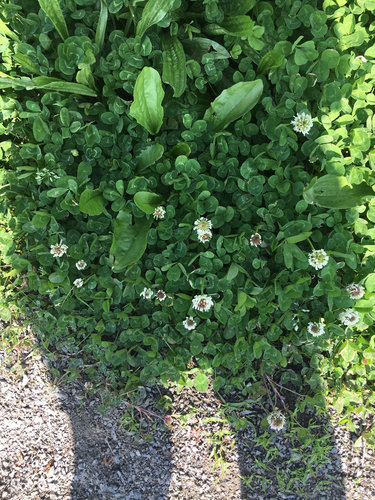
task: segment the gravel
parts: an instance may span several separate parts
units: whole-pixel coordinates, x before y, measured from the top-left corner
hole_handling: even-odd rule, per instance
[[[168,409],[168,413],[188,415],[193,407],[198,410],[183,428],[179,419],[175,418],[171,427],[164,426],[163,419],[139,419],[139,413],[135,410],[142,432],[130,434],[119,423],[128,409],[125,402],[109,408],[103,416],[98,409],[106,393],[87,394],[84,379],[77,379],[55,389],[51,384],[47,363],[42,355],[33,355],[31,346],[20,351],[0,352],[0,499],[13,500],[219,500],[243,499],[252,500],[300,499],[339,500],[349,499],[375,500],[374,454],[364,443],[354,446],[357,437],[338,424],[338,416],[330,409],[329,419],[308,411],[300,416],[300,422],[304,427],[311,417],[320,430],[327,424],[330,431],[330,446],[321,463],[312,465],[312,473],[300,479],[299,487],[288,491],[280,487],[274,471],[278,468],[287,480],[300,470],[306,450],[301,450],[297,440],[293,445],[283,432],[269,434],[271,439],[267,450],[253,441],[256,433],[261,433],[261,422],[265,414],[259,406],[250,405],[245,409],[233,410],[232,415],[245,418],[252,424],[237,432],[226,426],[228,432],[223,440],[223,456],[228,465],[227,472],[222,476],[220,465],[213,471],[214,461],[209,437],[222,428],[223,424],[217,421],[203,422],[209,417],[218,417],[223,404],[217,393],[210,390],[203,395],[186,386],[179,394],[174,387],[169,390],[153,387],[140,392],[138,405],[161,416],[166,416],[155,406],[160,396],[160,392],[171,398],[173,409]],[[22,361],[23,372],[19,374],[10,370],[18,358]],[[280,453],[273,460],[266,454],[271,447]],[[234,392],[227,397],[231,401],[239,401],[239,395]],[[267,472],[260,464],[273,465]]]

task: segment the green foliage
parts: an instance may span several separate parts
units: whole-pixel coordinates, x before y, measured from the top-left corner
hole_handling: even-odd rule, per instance
[[[63,345],[68,353],[80,352],[99,363],[97,370],[87,369],[90,376],[104,375],[114,383],[130,387],[154,383],[188,385],[204,391],[211,375],[215,389],[237,387],[247,396],[251,378],[281,370],[283,383],[309,384],[312,390],[336,390],[340,380],[340,405],[349,410],[357,403],[368,410],[373,403],[373,330],[375,298],[375,201],[374,107],[375,58],[372,2],[341,4],[331,0],[320,2],[188,1],[150,0],[146,3],[84,0],[53,2],[2,1],[0,73],[0,153],[3,168],[0,206],[6,222],[0,236],[3,281],[2,318],[8,320],[15,309],[35,310],[35,326],[45,344]],[[311,249],[326,251],[322,267],[311,265]],[[346,288],[353,282],[365,286],[362,298],[352,298]],[[348,308],[360,316],[355,325],[344,325],[341,316]],[[202,295],[214,305],[195,310],[194,297]],[[73,359],[69,367],[71,379],[79,374],[79,361]],[[196,229],[207,220],[204,236]],[[314,322],[322,334],[313,336]],[[185,318],[194,318],[191,330]]]

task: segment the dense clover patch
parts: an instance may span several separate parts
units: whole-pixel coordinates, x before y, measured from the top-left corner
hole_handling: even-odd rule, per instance
[[[307,399],[307,405],[322,404],[321,392],[329,390],[338,411],[358,405],[365,414],[375,400],[373,391],[375,275],[374,270],[375,175],[373,89],[375,80],[374,47],[375,4],[371,1],[277,2],[159,0],[98,2],[91,0],[1,2],[0,124],[2,168],[1,209],[5,220],[0,238],[4,271],[1,317],[9,321],[12,311],[34,311],[33,323],[46,346],[53,341],[71,355],[70,378],[77,377],[85,359],[94,358],[99,367],[86,370],[90,376],[105,375],[114,383],[131,387],[156,381],[206,390],[210,374],[216,389],[237,387],[247,396],[257,375],[282,370],[281,382],[308,383],[316,395]],[[360,285],[361,297],[348,292]]]

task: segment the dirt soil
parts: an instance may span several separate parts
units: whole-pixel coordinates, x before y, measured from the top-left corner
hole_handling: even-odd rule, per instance
[[[0,354],[0,499],[15,500],[222,500],[240,499],[255,500],[296,499],[303,498],[315,500],[375,500],[375,462],[373,452],[363,443],[355,447],[356,438],[345,427],[338,425],[337,415],[319,416],[309,410],[297,417],[304,428],[312,418],[315,437],[330,435],[319,456],[318,462],[310,455],[311,447],[302,450],[297,440],[292,441],[287,432],[261,429],[261,421],[267,415],[258,404],[232,409],[230,417],[247,419],[247,428],[236,431],[222,420],[223,401],[212,389],[203,394],[186,387],[179,394],[174,387],[169,390],[153,387],[139,391],[135,405],[161,416],[149,418],[135,409],[134,420],[124,427],[120,423],[129,409],[125,401],[111,408],[103,416],[99,410],[105,396],[103,392],[91,394],[87,387],[87,380],[79,379],[56,388],[52,383],[43,355],[33,355],[31,347]],[[156,406],[162,395],[167,396],[171,406],[166,408],[167,413],[175,415],[169,427],[164,424],[165,414]],[[235,392],[223,397],[232,402],[240,402],[240,395]],[[269,441],[265,448],[254,441],[259,434]],[[18,359],[22,362],[22,373],[11,372]],[[216,448],[216,458],[221,457],[227,468],[225,474],[213,453]],[[300,481],[288,487],[288,481],[297,476]],[[288,404],[293,409],[293,397],[289,396]],[[310,472],[306,472],[306,463],[310,460]]]

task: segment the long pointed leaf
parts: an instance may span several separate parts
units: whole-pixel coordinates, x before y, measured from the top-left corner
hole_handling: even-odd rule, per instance
[[[142,257],[147,245],[147,235],[153,219],[135,219],[134,225],[131,225],[133,215],[120,211],[116,218],[115,222],[113,238],[112,244],[110,250],[110,260],[113,266],[114,272],[121,272],[127,267],[133,264]]]
[[[162,76],[163,82],[169,84],[173,88],[174,92],[173,97],[180,97],[183,93],[185,91],[187,78],[186,71],[186,60],[184,50],[181,43],[176,36],[167,35],[162,39],[163,51],[163,72]]]
[[[33,83],[34,83],[36,87],[44,90],[48,90],[60,92],[66,92],[95,97],[97,93],[82,84],[69,82],[55,78],[46,77],[42,77],[37,77],[33,79]]]
[[[21,41],[15,33],[9,29],[7,25],[1,20],[0,21],[0,33],[5,35],[12,39],[13,40],[19,43],[21,43]]]
[[[141,19],[137,26],[136,35],[142,37],[146,30],[163,19],[168,12],[179,7],[174,0],[149,0],[143,10]]]
[[[67,26],[58,0],[38,0],[40,7],[51,20],[56,29],[63,40],[66,40],[69,36]]]
[[[103,0],[101,2],[101,7],[100,14],[95,37],[95,42],[98,46],[100,51],[102,50],[104,43],[105,33],[107,24],[108,16],[108,9]]]
[[[220,25],[216,24],[210,24],[204,27],[204,32],[214,35],[225,34],[235,36],[248,36],[252,35],[253,31],[254,23],[249,16],[241,15],[240,16],[230,17],[226,18]]]
[[[15,54],[14,54],[13,58],[16,62],[20,64],[30,71],[36,74],[40,74],[39,70],[36,66],[30,59],[27,55],[19,53]]]

